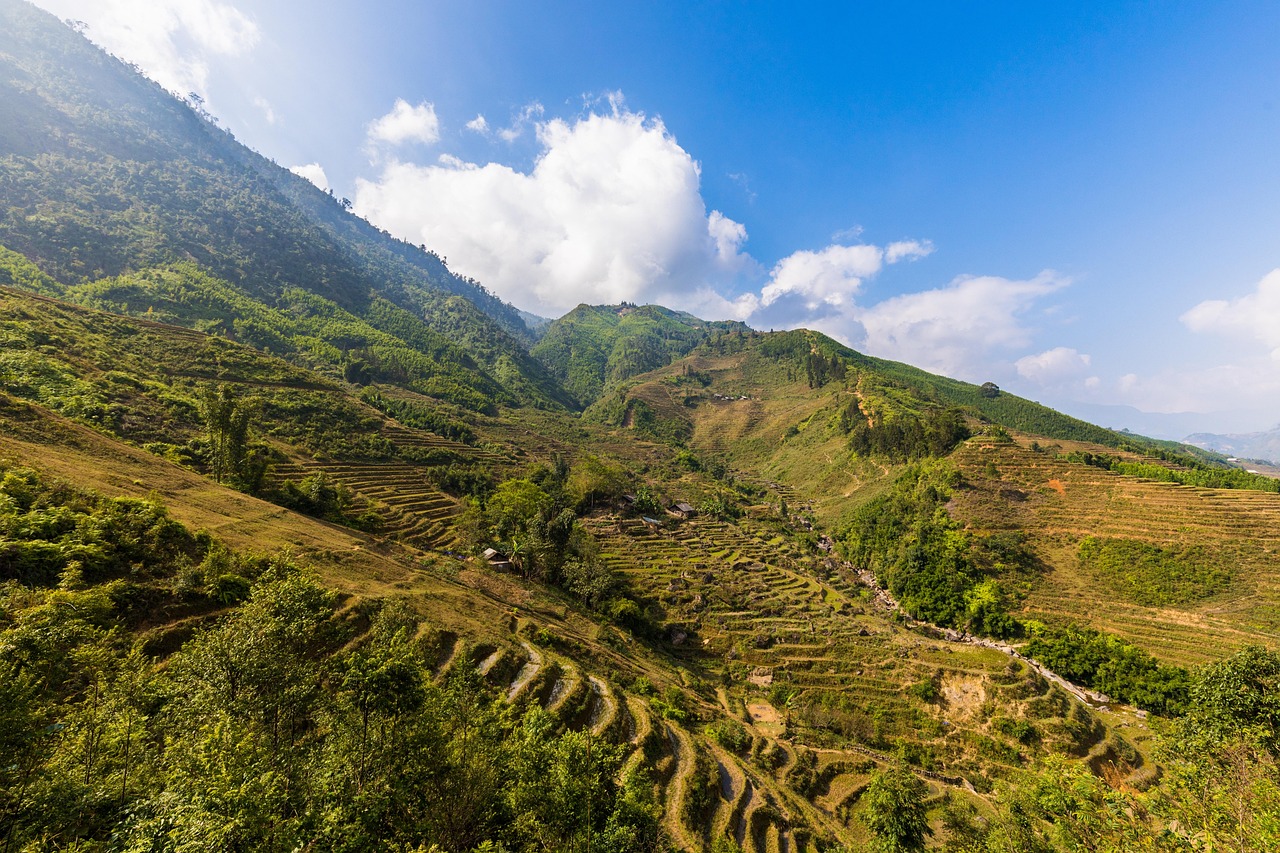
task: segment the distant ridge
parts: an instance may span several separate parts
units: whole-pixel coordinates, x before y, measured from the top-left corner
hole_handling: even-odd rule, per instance
[[[1270,430],[1250,433],[1232,434],[1197,433],[1187,436],[1185,442],[1224,454],[1245,459],[1266,461],[1274,465],[1280,458],[1280,425]]]

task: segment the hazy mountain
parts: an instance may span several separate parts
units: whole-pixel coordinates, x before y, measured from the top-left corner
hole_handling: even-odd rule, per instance
[[[1184,439],[1187,443],[1213,450],[1226,455],[1247,459],[1267,460],[1273,463],[1280,459],[1280,426],[1270,430],[1250,433],[1232,434],[1197,433],[1189,435]]]

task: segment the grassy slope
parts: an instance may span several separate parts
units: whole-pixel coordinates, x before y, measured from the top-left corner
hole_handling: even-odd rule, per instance
[[[976,781],[1019,773],[1018,746],[973,710],[979,696],[995,700],[1002,718],[1032,718],[1048,744],[1066,744],[1082,754],[1107,748],[1105,729],[1079,744],[1028,700],[1061,701],[1024,674],[1007,674],[1005,656],[901,632],[842,575],[793,541],[793,533],[766,520],[731,525],[699,518],[668,534],[654,534],[603,510],[586,521],[607,560],[627,576],[635,593],[656,607],[661,624],[690,634],[680,645],[668,633],[644,643],[590,616],[557,592],[483,570],[395,535],[366,535],[296,514],[220,486],[120,439],[181,438],[199,427],[166,402],[187,394],[187,381],[217,378],[257,394],[320,394],[327,418],[351,411],[399,444],[437,438],[390,423],[348,396],[343,386],[241,345],[181,328],[98,312],[7,290],[0,311],[7,341],[19,334],[50,335],[41,346],[0,349],[56,361],[61,382],[82,382],[89,394],[121,393],[102,404],[150,414],[134,432],[94,421],[91,410],[72,412],[79,424],[38,405],[40,385],[26,390],[32,402],[3,398],[0,456],[109,495],[158,496],[178,520],[247,550],[291,550],[314,564],[324,581],[349,595],[345,610],[354,614],[363,598],[405,597],[432,628],[467,641],[495,660],[489,678],[500,689],[547,704],[585,703],[573,726],[598,718],[607,703],[582,688],[587,675],[597,677],[619,706],[632,708],[613,725],[611,737],[644,741],[627,733],[659,732],[646,746],[667,799],[672,834],[694,840],[714,827],[761,851],[785,837],[795,849],[813,849],[812,838],[862,839],[856,800],[871,771],[902,743],[947,778],[963,775]],[[676,464],[672,447],[554,411],[522,411],[470,419],[494,463],[507,470],[561,453],[595,452],[619,461],[673,499],[713,493],[725,486]],[[298,430],[280,422],[271,439],[296,464],[357,482],[355,467],[413,465],[396,459],[343,462],[293,443]],[[685,826],[682,801],[698,783],[698,755],[717,757],[731,780],[728,799],[715,799],[710,813]],[[726,716],[742,721],[757,757],[733,756],[705,737],[702,725]],[[634,688],[638,676],[680,697],[692,716],[665,722]],[[781,737],[786,708],[760,681],[764,674],[796,691],[790,737]],[[907,694],[906,687],[934,676],[953,700],[933,706]],[[523,643],[544,633],[555,638],[526,685],[519,678],[531,659]],[[388,504],[418,487],[383,475],[369,482]],[[930,776],[934,790],[967,791]]]
[[[794,510],[803,509],[832,531],[853,509],[883,491],[902,468],[883,459],[853,457],[836,423],[838,412],[856,397],[867,407],[874,393],[901,410],[942,402],[966,405],[971,414],[1019,431],[1019,444],[972,438],[952,456],[969,487],[959,490],[950,508],[954,516],[978,530],[1017,530],[1030,537],[1030,544],[1047,569],[1031,586],[1022,617],[1051,621],[1072,620],[1118,634],[1168,662],[1190,665],[1216,659],[1249,642],[1280,643],[1280,544],[1273,532],[1280,517],[1280,494],[1238,489],[1208,489],[1142,480],[1065,460],[1069,452],[1108,453],[1129,461],[1143,457],[1114,447],[1128,439],[1008,395],[989,401],[973,386],[929,375],[909,367],[861,357],[849,360],[862,369],[811,390],[797,361],[762,356],[758,338],[743,351],[720,353],[707,346],[682,361],[638,378],[619,393],[627,400],[642,400],[662,417],[688,424],[690,446],[708,458],[719,457],[773,485],[771,500],[786,499]],[[1156,604],[1134,593],[1134,571],[1112,571],[1110,578],[1081,563],[1078,546],[1086,536],[1147,542],[1176,552],[1194,545],[1189,557],[1198,569],[1229,576],[1229,584],[1200,598]],[[686,368],[712,378],[706,388],[680,381]],[[840,353],[844,349],[815,335],[815,344]],[[1029,451],[1032,440],[1047,448],[1043,453]],[[1000,473],[991,477],[988,462]]]
[[[971,487],[957,492],[952,513],[979,529],[1024,531],[1049,570],[1032,586],[1024,615],[1049,621],[1071,619],[1119,634],[1166,661],[1188,665],[1216,659],[1249,642],[1280,643],[1280,537],[1276,532],[1280,516],[1280,495],[1248,490],[1208,489],[1144,480],[1069,462],[1058,456],[1059,443],[1049,444],[1044,452],[1031,452],[1029,436],[1011,444],[972,440],[955,453],[956,462]],[[1230,580],[1221,592],[1209,587],[1205,596],[1161,605],[1135,593],[1125,577],[1143,579],[1132,564],[1101,573],[1079,559],[1080,542],[1087,536],[1147,543],[1169,550],[1190,549],[1195,567],[1223,572]],[[1078,447],[1063,441],[1062,451]]]

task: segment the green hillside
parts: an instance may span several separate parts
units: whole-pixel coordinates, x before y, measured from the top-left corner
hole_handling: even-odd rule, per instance
[[[289,302],[289,294],[302,290],[419,349],[416,337],[444,338],[467,349],[474,361],[523,402],[550,404],[571,402],[523,347],[531,338],[517,311],[472,282],[451,274],[437,255],[394,239],[348,212],[340,201],[237,143],[228,132],[35,8],[13,0],[0,5],[0,100],[6,120],[0,135],[0,194],[6,205],[0,220],[0,243],[26,256],[63,287],[190,262],[254,300],[275,308]]]
[[[581,306],[551,323],[531,351],[583,406],[589,405],[599,398],[605,388],[636,375],[661,367],[682,356],[713,335],[732,329],[745,330],[745,325],[729,321],[707,322],[688,314],[653,305]]]
[[[431,252],[392,240],[31,6],[0,0],[0,462],[0,851],[392,850],[407,853],[812,853],[930,849],[961,853],[1272,850],[1280,846],[1280,490],[1212,454],[1102,429],[1015,396],[862,355],[812,331],[762,333],[653,306],[581,306],[533,338],[513,309],[450,273]]]

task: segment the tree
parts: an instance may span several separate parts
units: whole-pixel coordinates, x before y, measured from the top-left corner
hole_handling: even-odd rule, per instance
[[[904,853],[923,850],[926,837],[933,835],[928,823],[925,801],[928,795],[928,788],[916,775],[904,767],[898,766],[889,770],[877,773],[871,781],[864,796],[865,809],[863,819],[873,834],[873,848],[881,853]]]
[[[251,471],[248,442],[249,423],[252,413],[252,405],[238,398],[231,386],[222,385],[206,389],[201,400],[201,411],[205,421],[210,447],[210,464],[215,480],[221,484],[229,479],[240,485],[254,486],[251,480],[261,481],[261,474],[254,477]]]

